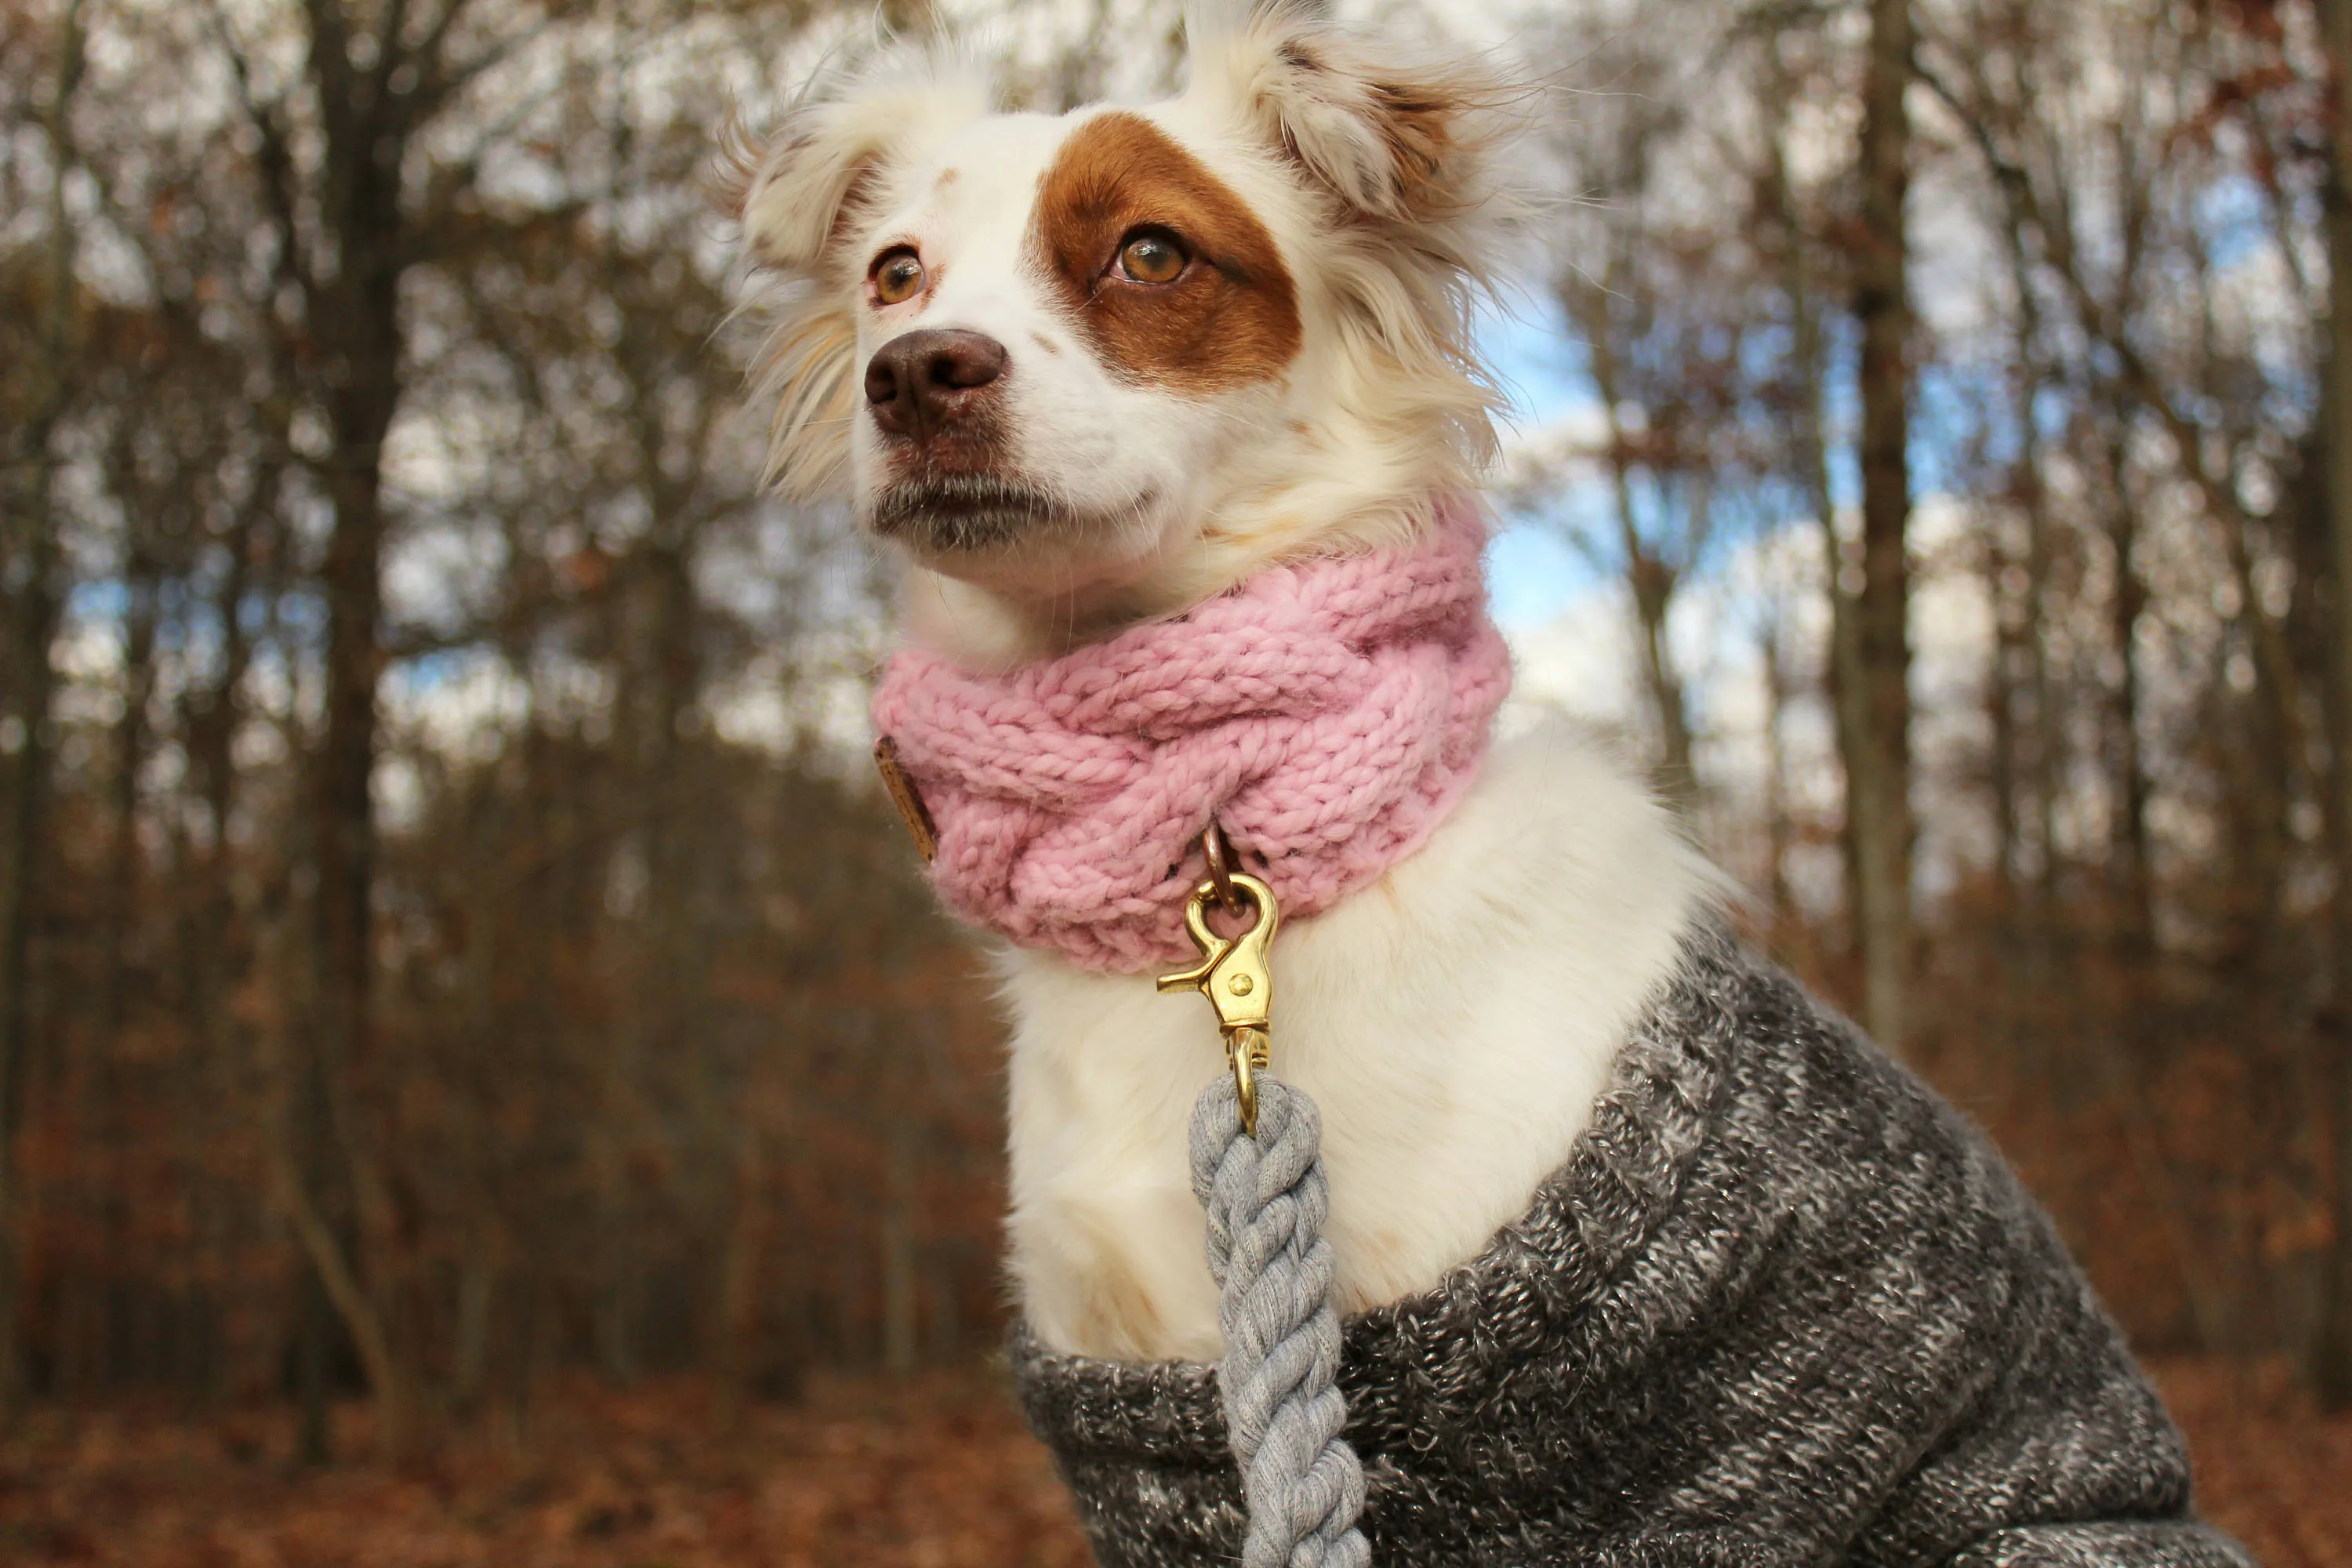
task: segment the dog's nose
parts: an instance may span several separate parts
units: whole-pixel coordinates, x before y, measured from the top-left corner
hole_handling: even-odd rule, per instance
[[[1001,342],[969,330],[926,330],[906,333],[877,349],[866,370],[865,392],[877,423],[887,433],[924,440],[963,414],[979,395],[1003,374],[1008,356]]]

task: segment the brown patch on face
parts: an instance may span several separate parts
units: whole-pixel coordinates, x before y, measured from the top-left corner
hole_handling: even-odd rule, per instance
[[[1043,180],[1033,217],[1032,252],[1100,355],[1131,378],[1211,394],[1274,378],[1296,357],[1302,337],[1295,287],[1269,232],[1236,193],[1156,126],[1133,114],[1112,112],[1091,119],[1074,131]],[[1109,275],[1114,258],[1134,229],[1162,228],[1181,239],[1192,261],[1172,282],[1148,286]]]

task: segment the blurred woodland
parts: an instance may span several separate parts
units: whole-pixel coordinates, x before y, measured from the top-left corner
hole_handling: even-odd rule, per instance
[[[701,1389],[681,1427],[768,1432],[744,1452],[824,1456],[839,1382],[972,1365],[1002,1337],[997,1026],[979,963],[938,920],[862,758],[861,681],[884,646],[885,568],[838,514],[793,512],[757,495],[761,417],[741,406],[735,268],[705,180],[720,121],[772,119],[794,77],[873,43],[874,12],[803,0],[16,0],[0,5],[0,1405],[19,1477],[98,1441],[81,1414],[139,1409],[150,1448],[430,1465],[491,1434],[520,1451],[637,1390]],[[2330,357],[2330,319],[2352,319],[2352,142],[2327,61],[2352,59],[2350,0],[1682,0],[1533,5],[1506,30],[1540,93],[1529,293],[1584,412],[1520,431],[1502,494],[1514,526],[1549,531],[1619,586],[1641,742],[1702,836],[1750,885],[1756,933],[1994,1130],[2145,1352],[2182,1358],[2219,1434],[2256,1430],[2245,1410],[2352,1405],[2352,360]],[[1051,107],[1170,78],[1179,27],[1166,0],[1028,5],[943,5],[1007,58],[1013,96]],[[177,1562],[26,1520],[0,1484],[0,1551]],[[1076,1562],[1024,1524],[997,1554],[803,1559]],[[1706,672],[1731,647],[1756,702]],[[1003,1412],[949,1426],[995,1450]],[[2278,1537],[2273,1562],[2330,1560]]]

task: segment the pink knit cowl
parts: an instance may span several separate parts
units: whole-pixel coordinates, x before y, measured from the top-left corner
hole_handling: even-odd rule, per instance
[[[1468,786],[1511,679],[1507,649],[1485,611],[1482,521],[1466,500],[1443,504],[1433,537],[1416,546],[1272,568],[1176,618],[1135,626],[1108,640],[1001,675],[973,675],[925,650],[906,650],[889,660],[871,710],[938,826],[932,879],[953,912],[1024,945],[1056,949],[1087,969],[1130,973],[1193,959],[1182,908],[1205,869],[1196,842],[1213,818],[1222,825],[1243,864],[1274,888],[1286,920],[1324,910],[1421,847]]]

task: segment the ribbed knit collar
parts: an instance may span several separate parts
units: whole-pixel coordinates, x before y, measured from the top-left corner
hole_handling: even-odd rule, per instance
[[[1182,615],[1001,674],[970,672],[930,652],[910,649],[891,659],[873,702],[873,719],[937,828],[931,878],[952,912],[1026,946],[1053,949],[1090,969],[1135,973],[1192,957],[1182,910],[1204,869],[1196,844],[1213,820],[1276,893],[1286,919],[1311,916],[1373,881],[1423,844],[1469,787],[1510,681],[1509,654],[1486,613],[1481,558],[1485,524],[1466,497],[1439,502],[1431,535],[1412,545],[1349,556],[1308,558],[1271,568]]]

